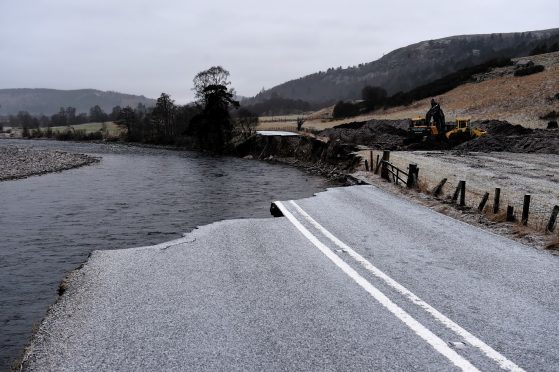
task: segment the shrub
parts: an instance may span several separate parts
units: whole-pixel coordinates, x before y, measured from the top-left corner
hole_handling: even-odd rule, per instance
[[[359,114],[359,108],[357,105],[350,102],[339,101],[335,106],[333,112],[333,118],[337,119],[340,118],[345,118],[349,117],[356,116]]]
[[[550,112],[540,117],[541,120],[551,120],[559,118],[559,113],[555,111],[550,111]]]
[[[390,97],[386,98],[385,103],[385,107],[391,107],[410,104],[414,101],[437,96],[447,92],[471,80],[474,75],[488,72],[494,68],[508,66],[512,64],[511,60],[507,58],[499,58],[474,66],[465,68],[450,74],[424,85],[415,88],[405,93],[399,92]]]
[[[541,72],[545,70],[545,67],[541,65],[531,65],[533,66],[528,66],[515,71],[514,74],[515,77],[525,76]]]
[[[70,140],[79,141],[84,141],[103,140],[103,133],[100,131],[88,133],[84,130],[73,130],[69,128],[62,132],[57,132],[55,135],[55,139],[63,141],[72,141]]]

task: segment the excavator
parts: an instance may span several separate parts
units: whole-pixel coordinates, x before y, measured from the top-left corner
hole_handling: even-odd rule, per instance
[[[469,133],[470,138],[476,138],[484,136],[488,133],[484,130],[479,128],[472,128],[469,118],[457,118],[454,125],[446,131],[445,135],[448,140],[450,137],[460,133]]]
[[[455,123],[446,123],[444,113],[438,103],[432,98],[430,108],[425,117],[417,117],[410,119],[410,124],[408,129],[410,140],[446,140],[455,135],[461,133],[468,133],[471,138],[476,138],[486,135],[486,131],[476,128],[471,128],[470,119],[466,118],[457,118]]]

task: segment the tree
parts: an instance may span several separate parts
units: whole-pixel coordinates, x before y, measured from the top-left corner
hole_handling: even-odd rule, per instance
[[[96,105],[90,108],[89,119],[91,122],[103,122],[108,121],[108,115],[101,109],[99,105]]]
[[[383,88],[375,86],[376,87],[370,86],[365,86],[362,90],[361,94],[363,101],[364,99],[365,106],[367,110],[373,110],[383,105],[385,101],[387,96],[387,92]]]
[[[239,108],[239,102],[233,99],[234,91],[227,87],[231,84],[228,80],[229,76],[229,72],[220,66],[216,66],[197,74],[194,79],[194,87],[199,107],[203,109],[201,114],[192,119],[192,124],[193,128],[198,137],[199,143],[202,148],[221,153],[230,142],[232,137],[233,125],[229,112],[230,108]]]
[[[185,105],[183,106],[177,106],[175,116],[176,135],[180,135],[182,136],[186,135],[191,134],[191,121],[195,116],[200,114],[200,108],[195,105]]]
[[[169,95],[165,93],[161,93],[161,96],[157,100],[156,105],[152,113],[155,125],[156,125],[156,131],[159,136],[168,139],[175,135],[175,115],[176,107],[173,100],[171,99]]]
[[[113,121],[116,121],[120,119],[121,113],[122,108],[121,107],[117,105],[112,108],[111,114],[109,114],[109,119]]]
[[[350,102],[339,101],[334,107],[333,112],[333,118],[344,118],[348,117],[357,116],[359,113],[359,111],[358,106]]]
[[[58,113],[55,114],[51,116],[51,123],[56,126],[64,126],[68,124],[67,120],[66,111],[63,107],[61,107]]]
[[[219,85],[227,87],[230,85],[229,77],[231,73],[220,66],[213,66],[207,70],[199,72],[195,77],[193,81],[194,83],[194,88],[195,96],[199,103],[203,105],[206,103],[202,101],[205,99],[206,95],[205,91],[207,87],[212,86],[217,86]],[[229,92],[233,94],[233,91]]]
[[[85,113],[80,113],[76,116],[75,120],[75,124],[83,124],[88,122],[88,115]]]
[[[236,128],[236,132],[242,137],[247,138],[254,134],[256,126],[258,125],[259,119],[257,115],[249,110],[245,108],[240,108],[237,113],[237,117],[235,123]]]
[[[65,110],[66,121],[68,125],[76,124],[76,108],[72,107],[66,107]]]
[[[128,106],[120,110],[118,120],[126,126],[127,132],[127,136],[128,140],[137,140],[140,134],[135,132],[134,127],[136,123],[136,115],[133,109],[129,106]]]

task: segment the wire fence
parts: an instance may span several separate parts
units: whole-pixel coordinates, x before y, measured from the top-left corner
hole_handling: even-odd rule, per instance
[[[485,194],[489,194],[482,211],[490,219],[504,222],[506,219],[507,209],[509,206],[513,208],[513,215],[514,219],[520,226],[524,225],[523,217],[524,201],[524,195],[530,195],[529,211],[527,220],[525,226],[536,231],[546,233],[548,225],[554,209],[559,203],[559,194],[551,192],[545,194],[533,193],[523,193],[516,188],[499,187],[500,193],[498,213],[494,213],[494,202],[496,185],[485,185],[481,186],[470,180],[474,185],[472,188],[465,179],[465,206],[471,210],[477,210]],[[445,184],[441,193],[438,197],[452,203],[452,198],[461,181],[460,177],[453,176],[449,176]],[[419,182],[424,192],[431,192],[441,180],[431,177],[428,170],[423,169],[423,174],[420,170],[419,177]],[[370,171],[374,171],[377,164],[377,155],[381,156],[383,154],[377,151],[371,152],[367,151],[367,154],[363,156],[363,167],[366,160],[373,165]],[[553,226],[554,233],[559,235],[559,231]],[[402,169],[404,166],[401,161],[399,165]],[[440,169],[435,173],[440,176]],[[454,202],[459,203],[459,198]]]

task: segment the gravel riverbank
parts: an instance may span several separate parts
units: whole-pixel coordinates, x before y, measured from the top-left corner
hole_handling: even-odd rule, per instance
[[[99,159],[88,155],[69,153],[55,150],[37,149],[25,146],[21,146],[10,144],[0,144],[0,181],[4,181],[29,177],[29,176],[61,171],[94,163],[99,161]]]

